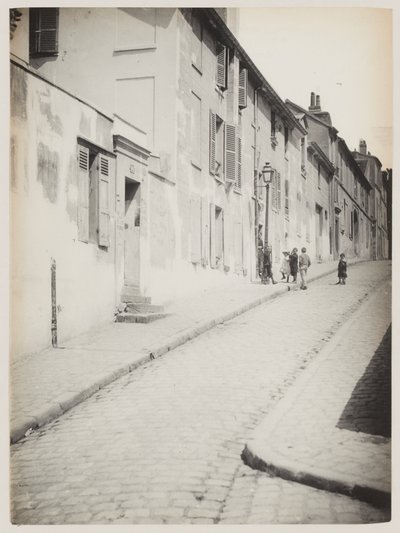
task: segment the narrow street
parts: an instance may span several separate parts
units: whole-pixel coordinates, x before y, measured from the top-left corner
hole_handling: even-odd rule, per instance
[[[240,456],[249,434],[282,398],[293,382],[346,322],[374,291],[390,288],[390,263],[370,262],[350,267],[347,286],[337,286],[335,273],[310,283],[308,291],[292,291],[211,330],[168,354],[145,365],[105,388],[58,419],[20,441],[11,447],[11,481],[12,521],[21,524],[157,524],[168,523],[204,524],[367,523],[389,520],[386,512],[358,500],[277,478],[245,466]],[[374,313],[363,313],[363,321],[374,321],[381,311],[377,308]],[[354,329],[351,334],[357,340],[358,331]]]

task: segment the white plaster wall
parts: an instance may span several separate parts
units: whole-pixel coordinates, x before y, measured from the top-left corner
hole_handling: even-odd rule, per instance
[[[51,287],[50,267],[52,258],[56,259],[57,271],[58,338],[60,345],[68,338],[92,327],[113,319],[115,303],[114,290],[114,214],[111,210],[110,223],[111,245],[106,252],[94,244],[78,242],[77,223],[77,136],[81,135],[112,150],[111,121],[57,89],[13,65],[12,76],[19,81],[12,85],[12,101],[11,134],[14,140],[14,150],[11,163],[11,303],[11,333],[13,358],[51,346]],[[50,154],[54,167],[53,172],[45,165],[39,168],[40,152]],[[110,206],[114,206],[113,177],[113,162],[110,171]]]

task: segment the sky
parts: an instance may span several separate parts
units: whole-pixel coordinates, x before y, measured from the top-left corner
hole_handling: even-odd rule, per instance
[[[345,140],[350,150],[358,148],[360,138],[367,140],[367,150],[379,158],[385,168],[392,167],[392,15],[390,9],[358,8],[299,7],[289,8],[258,7],[254,8],[240,8],[239,17],[238,40],[267,80],[283,100],[287,98],[303,107],[308,108],[312,91],[320,95],[322,109],[330,112],[333,124]]]

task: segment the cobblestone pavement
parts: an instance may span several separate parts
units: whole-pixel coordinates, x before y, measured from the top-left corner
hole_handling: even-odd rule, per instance
[[[233,523],[272,524],[295,523],[364,523],[385,521],[389,518],[386,512],[345,496],[329,493],[273,477],[245,466],[240,457],[248,435],[278,402],[295,379],[382,280],[390,276],[390,265],[386,263],[367,263],[352,267],[347,286],[335,286],[336,276],[332,275],[311,283],[308,291],[290,292],[208,332],[164,357],[154,360],[105,388],[58,419],[15,444],[11,450],[11,480],[12,522],[22,524],[46,524]]]

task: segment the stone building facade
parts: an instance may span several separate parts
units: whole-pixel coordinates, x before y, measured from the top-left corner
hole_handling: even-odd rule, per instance
[[[282,100],[262,75],[217,11],[209,8],[24,8],[11,42],[11,135],[12,277],[13,327],[24,323],[24,335],[12,347],[16,355],[41,349],[51,344],[52,324],[56,319],[60,341],[112,319],[126,287],[135,287],[144,296],[165,304],[183,295],[215,286],[258,281],[258,237],[272,245],[275,269],[280,261],[282,251],[306,246],[313,261],[330,261],[343,251],[350,256],[370,258],[371,211],[367,200],[371,186],[345,144],[315,101],[309,111]],[[268,195],[262,172],[267,168],[270,180]],[[231,11],[229,27],[234,28],[237,21]],[[57,276],[49,276],[55,267]]]

